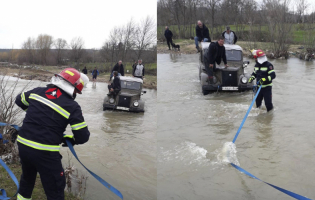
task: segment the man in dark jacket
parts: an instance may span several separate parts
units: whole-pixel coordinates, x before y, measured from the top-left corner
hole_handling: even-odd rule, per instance
[[[253,71],[251,78],[250,76],[249,82],[251,82],[255,79],[257,79],[257,83],[262,87],[260,92],[257,97],[256,101],[256,105],[258,109],[261,105],[264,98],[266,109],[267,107],[267,112],[268,112],[273,109],[272,98],[272,80],[276,78],[276,76],[273,65],[269,62],[268,63],[267,58],[265,54],[262,50],[253,50],[252,52],[256,61],[256,64],[254,68],[254,73]]]
[[[113,68],[111,72],[110,80],[113,76],[113,72],[116,71],[118,72],[118,76],[124,76],[124,67],[121,60],[120,59],[118,63],[116,63],[116,64]]]
[[[209,34],[209,30],[200,20],[197,22],[196,31],[196,37],[193,39],[195,39],[195,43],[197,51],[198,52],[200,52],[199,47],[198,41],[199,42],[211,42],[211,39]]]
[[[220,64],[222,59],[226,67],[228,67],[227,63],[225,50],[224,43],[224,39],[221,35],[221,37],[219,37],[218,41],[210,44],[208,52],[208,56],[206,60],[205,58],[205,68],[208,74],[209,82],[212,83],[213,83],[213,71],[215,71],[216,67],[216,62],[218,65]]]
[[[97,79],[97,75],[99,75],[99,72],[96,67],[95,68],[92,72],[92,74],[91,72],[93,79],[92,77],[93,82]]]
[[[68,68],[51,78],[51,84],[46,87],[37,87],[27,92],[23,92],[16,97],[15,103],[26,112],[23,124],[18,134],[17,143],[19,150],[20,161],[22,165],[22,173],[20,181],[20,187],[18,192],[17,199],[31,199],[32,194],[37,174],[39,173],[44,190],[48,200],[64,200],[65,176],[61,161],[62,157],[59,152],[61,143],[66,146],[65,138],[69,139],[73,145],[86,143],[89,139],[90,133],[83,117],[81,107],[74,99],[77,93],[81,93],[84,86],[88,81],[88,77],[73,68]],[[65,135],[63,134],[70,123],[73,135]]]
[[[167,25],[165,28],[165,32],[164,35],[167,41],[167,44],[169,48],[169,51],[170,49],[171,51],[170,46],[172,43],[172,38],[173,34],[172,33],[169,29]]]
[[[107,95],[112,95],[116,96],[119,92],[121,89],[120,78],[118,77],[118,73],[119,72],[115,71],[113,73],[114,78],[113,82],[109,85],[108,86],[109,94]]]
[[[227,30],[223,32],[222,35],[225,39],[225,44],[236,44],[237,40],[237,37],[234,31],[231,31],[229,26],[227,26],[226,29]]]
[[[85,68],[81,71],[85,74],[87,74],[87,72],[86,65]]]

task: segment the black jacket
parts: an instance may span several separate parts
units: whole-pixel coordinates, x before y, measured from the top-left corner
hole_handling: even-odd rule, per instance
[[[210,43],[211,41],[211,39],[209,34],[209,30],[203,23],[203,28],[200,28],[197,24],[196,29],[196,35],[198,38],[199,42],[205,38],[208,38]]]
[[[237,36],[234,31],[230,31],[234,34],[234,44],[236,44],[237,40]],[[222,34],[222,37],[226,37],[223,35],[227,32],[225,30]]]
[[[210,44],[208,53],[209,63],[210,64],[214,64],[215,62],[219,65],[220,64],[222,59],[223,59],[224,64],[227,64],[225,49],[225,47],[218,44],[218,42],[214,42]]]
[[[87,74],[87,69],[85,68],[81,71],[85,74]]]
[[[116,63],[116,64],[113,68],[111,72],[116,71],[122,75],[120,76],[124,76],[124,67],[122,63],[119,67],[118,63]]]
[[[261,78],[266,78],[266,83],[265,81],[262,87],[271,86],[272,86],[272,80],[276,78],[276,76],[273,65],[269,62],[267,61],[262,64],[256,62],[256,64],[254,68],[254,72],[252,73],[252,77],[256,78],[257,82],[260,81]]]
[[[120,78],[117,76],[116,76],[111,84],[113,89],[117,92],[119,92],[121,89]]]
[[[166,38],[172,38],[173,34],[172,33],[169,29],[166,29],[164,35]]]
[[[26,114],[21,128],[19,132],[18,141],[23,144],[35,148],[31,146],[35,142],[41,145],[58,145],[62,143],[64,133],[68,124],[70,124],[74,138],[76,144],[83,144],[89,140],[90,133],[84,120],[81,108],[77,102],[72,97],[62,90],[55,86],[51,85],[46,87],[38,87],[26,92],[19,94],[16,98],[15,103],[24,110],[26,110]]]

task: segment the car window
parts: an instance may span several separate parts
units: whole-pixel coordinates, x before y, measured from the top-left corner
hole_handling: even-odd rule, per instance
[[[226,53],[226,59],[229,61],[241,61],[242,57],[242,52],[238,50],[227,50]]]
[[[121,88],[127,89],[138,90],[140,89],[141,85],[141,83],[137,82],[125,81],[121,80]]]

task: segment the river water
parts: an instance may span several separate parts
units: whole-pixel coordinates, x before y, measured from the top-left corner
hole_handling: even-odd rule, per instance
[[[205,96],[202,94],[198,76],[198,55],[158,54],[158,78],[157,143],[158,147],[157,180],[157,196],[159,200],[188,200],[221,199],[225,200],[236,199],[244,200],[263,199],[292,199],[292,198],[259,181],[242,174],[226,162],[226,151],[223,147],[228,142],[232,141],[238,129],[253,98],[253,92],[235,93],[216,93]],[[262,109],[253,108],[250,113],[235,143],[236,147],[236,154],[231,156],[234,162],[260,179],[304,196],[315,199],[315,172],[314,168],[315,162],[314,154],[315,142],[314,138],[315,96],[315,66],[313,62],[305,62],[295,58],[287,60],[272,60],[277,77],[274,81],[273,94],[274,111],[267,113],[264,105]],[[255,63],[251,60],[250,64],[246,70],[251,73]]]
[[[76,100],[82,108],[84,118],[91,134],[88,142],[82,145],[78,145],[74,147],[79,158],[84,165],[102,178],[121,192],[125,200],[138,200],[140,199],[153,200],[157,199],[156,186],[157,173],[156,164],[156,139],[157,109],[156,104],[157,94],[156,90],[142,89],[148,92],[141,97],[145,102],[145,113],[133,113],[118,111],[103,111],[102,106],[103,100],[108,91],[106,83],[96,83],[96,87],[90,82],[83,91],[83,95],[77,95]],[[88,176],[86,195],[83,199],[90,200],[102,199],[111,200],[116,200],[120,199],[91,176],[72,155],[68,148],[63,147],[60,152],[63,157],[62,162],[64,166],[68,166],[69,161],[78,170],[79,174]],[[45,86],[47,83],[37,81],[33,81],[28,90],[35,87],[41,86]],[[21,80],[17,89],[22,89],[25,84],[30,81]],[[65,134],[72,134],[69,125]],[[12,78],[13,81],[17,79]]]

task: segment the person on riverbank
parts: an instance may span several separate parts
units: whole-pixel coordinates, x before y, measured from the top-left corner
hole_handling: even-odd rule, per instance
[[[173,34],[172,33],[169,29],[167,25],[165,28],[165,32],[164,35],[166,39],[168,47],[169,47],[169,51],[170,49],[171,51],[170,46],[173,42],[172,41]]]
[[[142,59],[140,59],[139,58],[138,63],[133,70],[133,73],[132,73],[134,77],[140,78],[143,79],[144,77],[144,73],[145,69],[143,64],[142,63]]]
[[[205,67],[206,70],[208,74],[208,79],[211,84],[213,83],[213,73],[216,69],[216,63],[219,65],[221,62],[222,59],[226,67],[228,67],[227,63],[225,50],[224,43],[224,37],[220,36],[216,43],[214,42],[210,44],[208,52],[208,59],[205,59],[206,62]],[[207,62],[208,60],[208,64]]]
[[[86,65],[85,67],[82,71],[86,76],[87,72]]]
[[[197,23],[196,30],[196,34],[195,38],[194,38],[197,51],[197,53],[200,52],[199,46],[199,42],[211,42],[211,39],[209,33],[209,29],[199,20]]]
[[[255,78],[256,80],[258,85],[261,85],[261,89],[259,94],[258,95],[256,100],[256,104],[257,108],[261,108],[262,101],[264,98],[266,109],[267,107],[267,112],[271,111],[273,109],[272,98],[272,80],[276,78],[276,75],[274,69],[274,67],[270,62],[269,63],[265,54],[262,50],[258,49],[259,50],[253,50],[252,53],[255,59],[256,63],[254,68],[254,72],[252,74],[248,82],[252,82]]]
[[[118,77],[118,73],[119,72],[115,71],[113,73],[114,78],[113,82],[109,85],[108,86],[109,94],[108,94],[109,96],[113,95],[114,97],[118,94],[121,89],[120,78]]]
[[[89,139],[90,133],[82,115],[82,111],[78,103],[74,100],[77,93],[81,94],[85,84],[88,82],[88,77],[82,73],[73,68],[67,68],[53,76],[50,84],[45,87],[37,87],[27,92],[23,92],[16,97],[15,103],[24,110],[27,111],[17,138],[17,143],[19,151],[20,160],[22,167],[22,173],[20,181],[20,186],[18,192],[17,199],[22,200],[31,199],[36,179],[37,173],[39,173],[44,190],[48,200],[64,200],[64,192],[66,181],[63,167],[61,161],[62,157],[59,152],[61,143],[66,147],[66,137],[73,145],[86,143]],[[73,135],[63,135],[69,123],[71,127]]]
[[[113,68],[111,72],[110,79],[110,81],[113,76],[113,72],[116,71],[118,72],[118,76],[124,76],[124,67],[121,60],[119,60],[117,64],[116,62],[116,64]]]
[[[237,40],[237,37],[234,31],[230,30],[230,28],[228,25],[226,28],[226,31],[223,32],[222,35],[225,39],[225,44],[236,44]]]
[[[99,75],[99,72],[96,67],[95,67],[93,71],[92,70],[93,82],[95,82],[97,78],[97,75]]]

